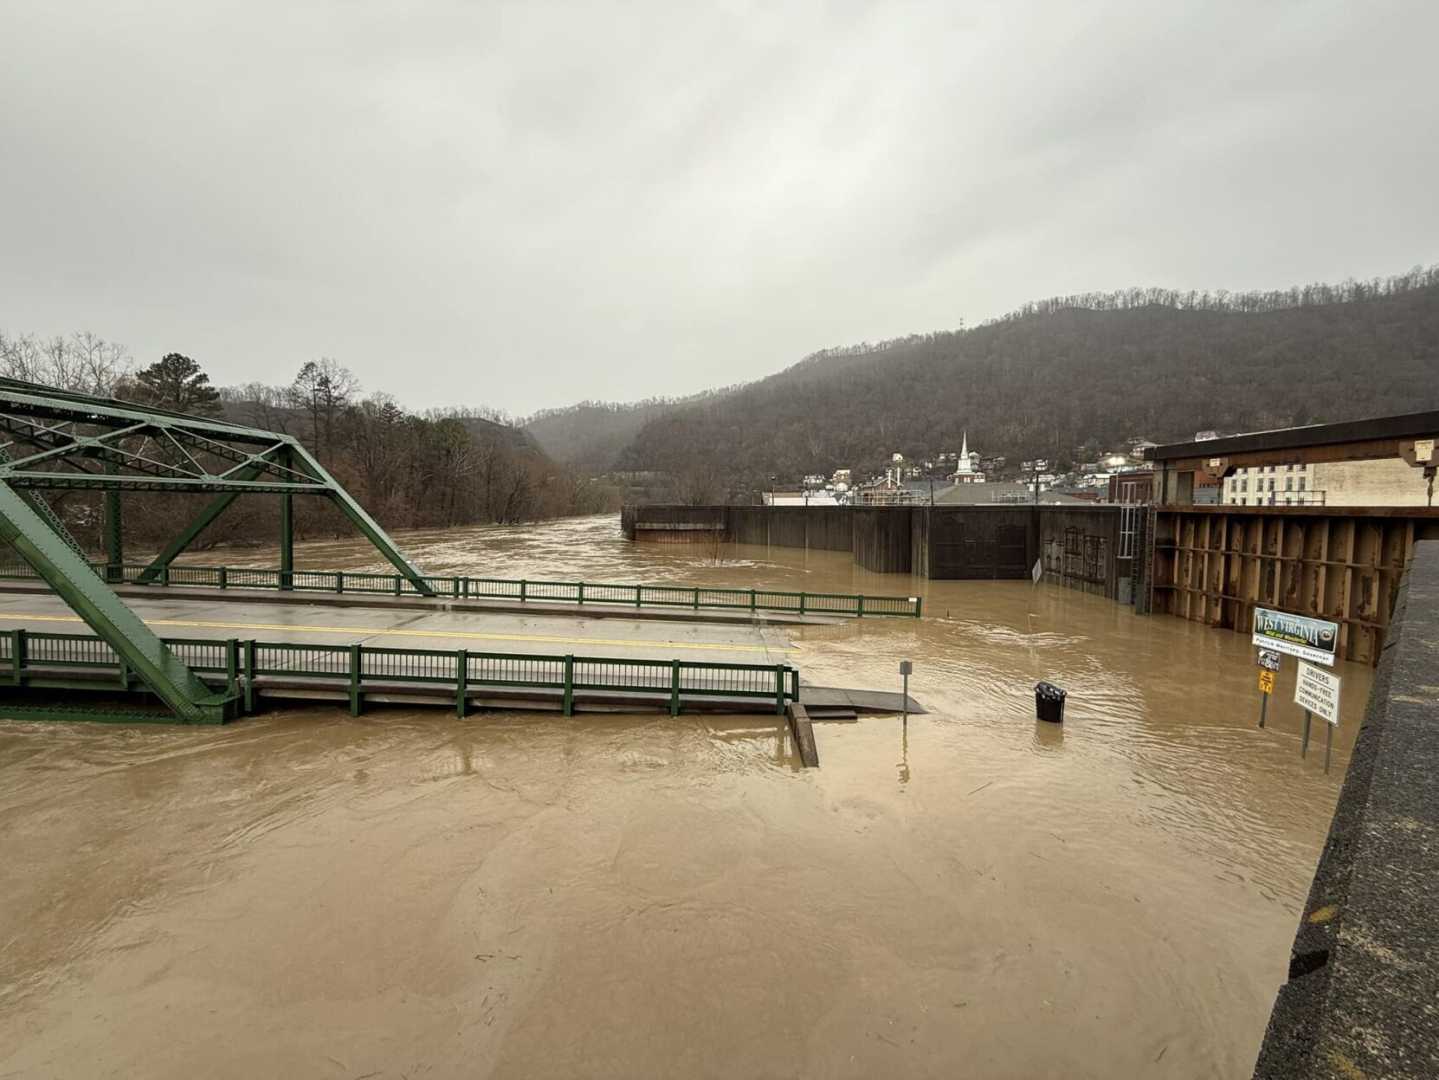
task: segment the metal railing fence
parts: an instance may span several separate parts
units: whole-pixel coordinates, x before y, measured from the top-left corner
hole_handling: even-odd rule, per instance
[[[437,684],[453,688],[457,714],[465,715],[469,694],[484,687],[533,688],[558,691],[564,715],[572,715],[575,691],[611,692],[664,698],[672,715],[679,713],[683,698],[734,698],[772,701],[778,713],[800,698],[798,670],[790,665],[481,652],[220,639],[164,638],[174,656],[200,675],[223,675],[230,691],[243,694],[245,713],[254,711],[257,678],[272,676],[302,678],[347,689],[352,713],[359,714],[367,688],[376,684]],[[137,679],[110,645],[98,636],[13,630],[0,631],[0,685],[24,686],[41,674],[49,686],[57,685],[54,675],[81,670],[115,675],[115,682],[93,678],[73,685],[90,689],[137,689]]]
[[[795,592],[769,589],[738,589],[698,586],[627,584],[441,576],[426,576],[421,579],[437,596],[459,599],[499,599],[523,602],[554,602],[632,607],[842,615],[858,617],[922,617],[922,598],[852,594]],[[257,589],[416,597],[422,595],[411,581],[398,574],[357,571],[328,571],[184,565],[165,566],[151,581],[141,581],[149,564],[126,564],[107,576],[113,584],[151,584],[160,586]],[[39,576],[27,564],[12,562],[0,567],[0,580],[33,580]],[[107,578],[106,564],[94,563],[95,572]]]

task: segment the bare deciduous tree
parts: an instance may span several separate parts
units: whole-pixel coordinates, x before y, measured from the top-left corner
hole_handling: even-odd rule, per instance
[[[67,390],[104,396],[111,395],[119,381],[128,374],[132,361],[125,347],[108,341],[88,331],[42,339],[29,334],[9,335],[0,330],[0,376],[45,384]]]
[[[303,365],[291,387],[292,404],[307,411],[311,421],[310,440],[316,448],[327,448],[333,439],[335,419],[359,392],[360,384],[355,374],[332,358],[323,357],[318,361],[310,361]]]

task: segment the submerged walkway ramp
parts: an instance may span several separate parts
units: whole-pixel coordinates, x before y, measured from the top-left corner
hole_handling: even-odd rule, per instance
[[[787,627],[751,622],[679,622],[620,617],[576,618],[542,609],[516,612],[386,604],[382,599],[334,607],[321,600],[276,604],[268,597],[229,596],[217,603],[190,595],[156,591],[137,598],[126,598],[130,610],[153,632],[171,638],[249,638],[297,643],[385,646],[452,650],[461,648],[522,653],[567,653],[626,656],[651,660],[677,659],[766,663],[788,662],[794,653]],[[0,592],[0,627],[69,633],[84,633],[84,624],[56,596],[35,592]]]
[[[661,622],[791,626],[832,625],[847,621],[843,616],[771,610],[692,608],[685,606],[639,608],[591,602],[582,605],[568,602],[471,598],[428,597],[408,592],[399,595],[251,589],[240,587],[186,587],[170,589],[157,585],[112,585],[113,593],[127,601],[166,600],[217,605],[242,604],[333,608],[374,608],[404,611],[526,615],[577,618],[657,621]],[[0,597],[7,593],[47,595],[51,592],[43,583],[0,577]]]
[[[313,570],[195,565],[92,564],[114,587],[139,586],[220,592],[266,590],[281,595],[307,594],[394,599],[394,603],[423,597],[455,602],[641,612],[653,617],[765,616],[770,618],[827,616],[863,618],[887,617],[920,618],[923,598],[796,591],[767,588],[740,589],[700,585],[611,583],[555,580],[505,579],[342,570]],[[0,580],[25,582],[39,577],[29,566],[19,565],[0,566]]]
[[[375,597],[334,608],[317,597],[276,606],[272,597],[230,593],[216,605],[197,593],[151,590],[128,604],[135,616],[199,680],[202,690],[237,701],[236,715],[255,712],[265,701],[335,700],[359,712],[367,703],[451,705],[462,715],[475,708],[532,708],[564,711],[781,713],[801,696],[830,711],[899,712],[904,702],[896,693],[803,686],[791,661],[795,651],[783,627],[757,623],[656,621],[640,618],[575,619],[546,609],[503,612],[397,606]],[[83,699],[97,706],[98,718],[129,722],[174,719],[154,705],[126,659],[93,635],[59,598],[30,587],[0,594],[0,716],[79,719]]]

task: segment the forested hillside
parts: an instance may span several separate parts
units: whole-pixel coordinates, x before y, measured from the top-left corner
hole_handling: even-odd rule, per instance
[[[608,472],[619,465],[627,448],[647,422],[678,407],[717,400],[733,388],[721,388],[682,398],[653,398],[631,403],[586,401],[572,406],[542,410],[519,423],[520,429],[530,435],[543,450],[558,462],[582,468],[591,473]]]
[[[651,399],[633,403],[621,403],[586,401],[572,406],[543,410],[523,421],[521,429],[529,435],[554,459],[563,463],[579,465],[594,472],[604,472],[614,468],[625,450],[648,421],[676,406],[677,402],[667,399]]]
[[[1134,435],[1163,442],[1190,438],[1198,429],[1253,430],[1439,407],[1439,267],[1380,281],[1247,294],[1209,294],[1148,290],[1054,298],[976,328],[818,353],[778,374],[710,400],[669,408],[643,425],[619,459],[623,468],[670,471],[695,498],[750,494],[773,477],[789,482],[805,473],[874,466],[896,450],[913,459],[957,448],[966,429],[971,447],[1012,459],[1043,455],[1064,464],[1080,447],[1102,448]]]

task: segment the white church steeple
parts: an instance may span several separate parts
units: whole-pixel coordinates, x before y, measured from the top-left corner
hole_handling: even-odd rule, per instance
[[[976,470],[968,447],[967,428],[962,435],[962,447],[955,464],[955,470],[951,477],[952,482],[961,483],[981,482],[985,479],[982,473]]]
[[[972,461],[969,455],[967,440],[967,430],[963,434],[962,448],[960,453],[956,462],[956,476],[968,476],[972,471]]]

